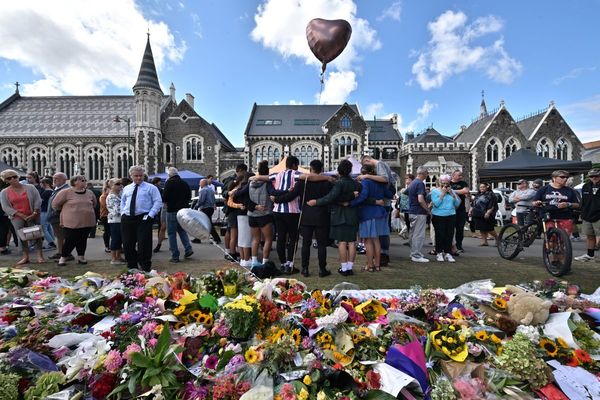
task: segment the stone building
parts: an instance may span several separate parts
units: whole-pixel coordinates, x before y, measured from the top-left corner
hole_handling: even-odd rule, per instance
[[[302,166],[307,167],[311,160],[316,158],[323,160],[325,170],[334,170],[340,161],[351,156],[359,159],[363,154],[372,154],[388,163],[399,172],[399,151],[402,145],[402,138],[397,126],[397,116],[384,120],[364,120],[357,105],[344,104],[340,105],[258,105],[254,103],[244,134],[245,144],[245,162],[253,168],[262,160],[268,160],[270,165],[277,164],[281,158],[291,155],[298,157]]]
[[[131,96],[82,96],[26,97],[20,95],[17,84],[15,93],[0,104],[0,160],[10,165],[48,175],[61,171],[69,175],[84,174],[88,180],[99,186],[106,178],[126,176],[129,166],[136,164],[144,165],[149,174],[163,172],[166,166],[174,166],[216,176],[243,160],[243,156],[235,148],[215,124],[208,123],[194,109],[193,95],[187,94],[186,99],[177,103],[175,88],[171,83],[169,94],[163,94],[157,75],[149,37],[137,79]]]

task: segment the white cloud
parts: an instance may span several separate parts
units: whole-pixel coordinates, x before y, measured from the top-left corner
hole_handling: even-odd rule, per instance
[[[597,140],[600,138],[600,94],[597,94],[589,98],[558,108],[562,115],[582,142]]]
[[[578,78],[581,75],[587,72],[592,72],[596,70],[597,69],[596,65],[591,67],[581,67],[575,68],[568,72],[567,74],[560,77],[554,79],[553,82],[554,85],[558,85],[567,80],[574,79]]]
[[[425,120],[434,109],[438,107],[436,103],[431,103],[427,100],[425,100],[423,104],[417,111],[418,119],[421,120]]]
[[[576,130],[574,131],[575,133],[578,137],[581,142],[584,143],[598,140],[600,137],[600,129],[597,129],[593,130]]]
[[[383,113],[384,107],[383,103],[379,102],[378,103],[368,104],[363,115],[365,119],[369,119],[373,117],[374,116],[379,116],[380,118]]]
[[[475,45],[473,41],[489,34],[500,32],[504,26],[503,21],[494,15],[478,18],[472,23],[467,25],[467,16],[462,12],[445,11],[435,21],[427,23],[431,38],[426,49],[416,52],[417,60],[413,65],[412,70],[416,80],[423,90],[441,87],[446,80],[453,76],[464,72],[470,69],[482,70],[492,80],[507,84],[512,82],[520,73],[523,65],[517,60],[511,57],[504,48],[504,42],[502,38],[498,39],[490,46]]]
[[[290,101],[289,99],[289,105],[303,105],[303,102],[294,100],[295,99],[291,99]]]
[[[203,36],[202,31],[202,27],[199,15],[195,13],[191,13],[192,22],[194,35],[201,39]]]
[[[386,8],[383,12],[377,19],[380,21],[389,18],[396,21],[401,21],[402,3],[401,1],[395,1],[395,2],[391,4],[388,8]]]
[[[355,73],[351,71],[341,71],[339,72],[333,72],[328,74],[328,78],[325,81],[322,93],[318,93],[314,96],[318,104],[341,104],[346,101],[352,91],[356,90],[358,86]]]
[[[41,78],[24,83],[23,93],[27,95],[88,94],[100,94],[108,84],[130,89],[136,81],[145,45],[145,32],[150,29],[152,47],[156,65],[159,70],[168,62],[179,63],[187,50],[184,40],[177,43],[170,29],[164,22],[147,20],[133,0],[108,0],[100,2],[83,2],[75,0],[67,0],[60,2],[50,2],[42,0],[25,1],[4,3],[0,16],[0,58],[10,60],[30,69]]]
[[[297,57],[303,60],[308,65],[320,66],[321,64],[312,53],[307,43],[306,34],[306,27],[309,21],[316,17],[327,19],[346,19],[352,27],[352,36],[346,48],[341,55],[329,65],[341,71],[348,70],[359,58],[359,50],[376,50],[382,47],[375,30],[371,28],[368,21],[357,17],[357,6],[352,0],[265,0],[258,8],[254,18],[256,25],[250,34],[253,41],[261,43],[265,47],[276,51],[281,54],[284,58]]]
[[[398,115],[398,127],[401,132],[414,132],[419,126],[421,124],[427,120],[432,111],[438,107],[437,103],[432,103],[425,99],[421,107],[417,109],[416,113],[416,117],[406,124],[404,122],[402,115]]]

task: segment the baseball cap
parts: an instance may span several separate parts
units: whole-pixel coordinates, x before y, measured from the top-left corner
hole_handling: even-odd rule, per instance
[[[588,177],[596,177],[600,176],[600,169],[595,169],[597,168],[590,170],[588,173]]]
[[[520,179],[517,183],[519,184],[523,183],[527,183],[529,182],[525,179]]]
[[[542,186],[543,184],[543,180],[541,179],[537,179],[532,182],[536,185]]]

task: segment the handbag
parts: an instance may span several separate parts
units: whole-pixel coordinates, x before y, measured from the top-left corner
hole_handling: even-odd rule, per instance
[[[34,225],[32,226],[27,226],[22,228],[17,231],[18,236],[21,241],[28,241],[41,239],[45,236],[41,225]]]

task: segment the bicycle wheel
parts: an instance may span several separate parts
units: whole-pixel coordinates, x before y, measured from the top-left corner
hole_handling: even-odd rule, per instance
[[[545,243],[543,249],[543,258],[544,264],[549,272],[554,276],[560,277],[570,271],[572,260],[572,247],[567,233],[561,229],[555,228],[551,228],[547,230]]]
[[[498,251],[501,257],[505,259],[510,260],[516,257],[522,249],[521,242],[522,244],[522,232],[519,226],[511,223],[504,226],[500,231],[498,236],[497,245]]]

